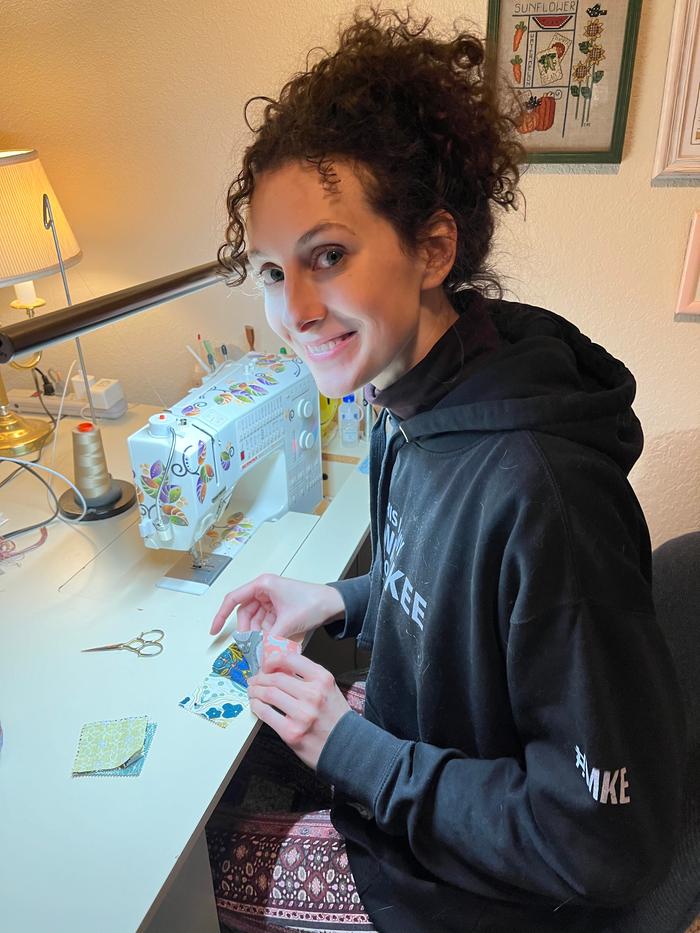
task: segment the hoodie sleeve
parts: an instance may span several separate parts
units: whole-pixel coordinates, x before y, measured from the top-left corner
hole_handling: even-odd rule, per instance
[[[328,623],[325,628],[329,635],[336,639],[342,639],[350,637],[356,637],[360,634],[367,609],[370,592],[370,573],[364,575],[334,582],[328,584],[340,593],[344,603],[346,612],[344,620]]]
[[[514,723],[520,748],[512,757],[470,757],[459,750],[399,738],[350,711],[341,719],[329,737],[318,764],[319,774],[350,800],[366,808],[380,831],[403,840],[417,862],[440,880],[480,895],[530,900],[533,896],[605,906],[629,903],[649,888],[668,867],[679,818],[684,766],[684,716],[672,659],[654,617],[646,568],[642,571],[645,528],[632,497],[611,516],[599,491],[587,485],[592,468],[575,473],[575,481],[585,477],[566,518],[542,505],[544,493],[513,507],[501,556],[497,598],[490,597],[504,635],[503,675],[507,681],[510,710],[503,712],[503,730]],[[599,522],[607,509],[607,527]],[[453,660],[450,671],[461,669]]]
[[[458,751],[400,739],[351,711],[345,715],[331,732],[318,765],[319,774],[344,795],[366,807],[380,829],[393,836],[405,836],[415,859],[440,879],[485,896],[517,896],[518,892],[609,906],[625,903],[641,895],[666,865],[678,816],[682,770],[680,739],[682,716],[669,685],[674,682],[663,644],[659,639],[657,656],[641,650],[635,632],[646,620],[612,618],[604,609],[584,604],[562,609],[558,616],[533,619],[515,630],[508,659],[514,707],[523,740],[523,758],[471,759]],[[554,650],[557,639],[570,658],[554,678],[550,665],[536,661]],[[607,740],[575,729],[593,714],[606,724]],[[619,632],[613,652],[605,632],[613,628]],[[607,643],[602,651],[596,634]]]

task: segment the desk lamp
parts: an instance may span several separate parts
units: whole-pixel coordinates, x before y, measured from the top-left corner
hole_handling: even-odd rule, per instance
[[[68,305],[73,306],[65,270],[81,258],[80,249],[42,167],[35,150],[0,152],[0,285],[14,284],[17,297],[11,307],[26,310],[28,318],[33,318],[35,309],[46,303],[37,297],[31,279],[60,271]],[[58,507],[62,516],[89,521],[108,518],[125,511],[135,505],[136,497],[132,484],[113,478],[107,469],[100,432],[96,425],[95,413],[80,342],[76,335],[75,341],[92,421],[80,424],[72,431],[76,485],[88,506],[84,513],[70,489],[59,498]],[[50,423],[20,417],[9,410],[6,391],[0,377],[0,456],[21,457],[34,450],[42,448],[53,429]],[[14,364],[23,369],[36,366],[41,356],[40,351],[22,364]]]
[[[28,317],[33,317],[35,310],[46,303],[37,297],[32,280],[59,272],[61,254],[64,267],[78,263],[82,254],[35,150],[0,151],[0,286],[15,285],[16,300],[11,302],[11,308],[26,311]],[[53,429],[51,422],[22,417],[10,409],[5,387],[0,374],[0,456],[21,457],[44,446]],[[36,353],[26,362],[11,364],[21,369],[30,369],[38,364],[41,354]],[[45,226],[45,197],[53,208],[53,230]]]

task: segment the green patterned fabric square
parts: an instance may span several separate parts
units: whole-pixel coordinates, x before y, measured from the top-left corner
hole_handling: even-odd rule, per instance
[[[148,716],[119,719],[118,720],[87,723],[82,728],[79,739],[77,752],[73,767],[73,775],[122,767],[129,761],[138,757],[143,753]]]

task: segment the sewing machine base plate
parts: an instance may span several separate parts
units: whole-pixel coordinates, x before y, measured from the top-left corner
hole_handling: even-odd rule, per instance
[[[231,562],[231,557],[223,555],[209,554],[202,567],[194,567],[192,557],[189,552],[184,554],[156,584],[159,587],[197,595],[204,594],[225,568]]]

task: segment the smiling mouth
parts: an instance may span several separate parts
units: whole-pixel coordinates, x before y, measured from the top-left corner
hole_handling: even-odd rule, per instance
[[[304,348],[310,357],[325,355],[333,350],[339,345],[345,342],[354,336],[355,332],[349,332],[330,340],[322,344],[312,345],[314,346],[308,345]]]

